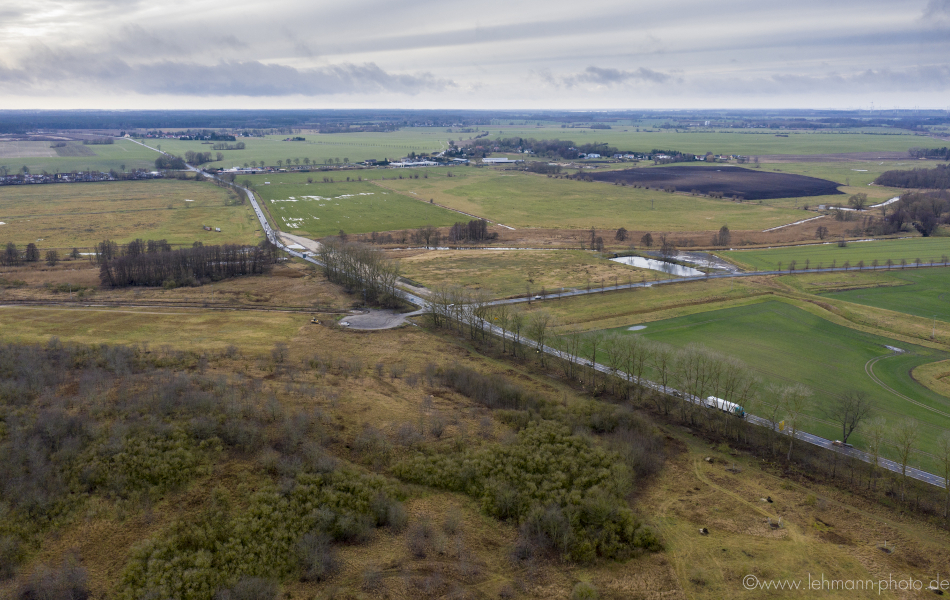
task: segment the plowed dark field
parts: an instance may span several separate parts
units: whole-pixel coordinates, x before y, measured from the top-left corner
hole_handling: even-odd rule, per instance
[[[792,174],[755,170],[731,166],[682,166],[632,169],[604,172],[589,175],[594,180],[612,182],[624,181],[628,184],[635,184],[663,189],[672,186],[678,191],[698,191],[705,194],[711,192],[722,193],[727,197],[737,196],[747,200],[752,200],[842,194],[837,188],[838,184],[828,180]]]

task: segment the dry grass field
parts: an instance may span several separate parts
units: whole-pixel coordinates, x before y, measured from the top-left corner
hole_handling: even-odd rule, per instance
[[[618,283],[638,282],[645,278],[652,281],[654,272],[617,263],[598,257],[589,252],[570,250],[467,250],[463,251],[427,251],[392,253],[399,259],[403,275],[432,289],[441,285],[455,285],[488,291],[494,298],[528,294],[540,294],[543,289],[547,295],[558,293],[562,288],[598,287]]]
[[[0,241],[24,245],[33,241],[41,248],[69,249],[90,247],[107,238],[122,243],[137,239],[165,239],[172,244],[190,244],[198,239],[205,243],[257,243],[264,237],[249,205],[228,205],[228,192],[209,183],[203,182],[168,180],[139,181],[13,186],[0,186]],[[207,232],[201,228],[205,225],[222,228],[220,233]]]
[[[355,301],[336,286],[328,283],[321,272],[301,261],[289,261],[275,265],[270,275],[240,277],[195,287],[182,287],[171,289],[140,287],[104,290],[99,287],[99,268],[84,258],[76,260],[64,260],[52,268],[41,262],[28,266],[0,267],[0,301],[73,301],[86,303],[105,300],[113,302],[154,306],[184,304],[196,304],[222,308],[236,308],[342,310],[350,308]]]

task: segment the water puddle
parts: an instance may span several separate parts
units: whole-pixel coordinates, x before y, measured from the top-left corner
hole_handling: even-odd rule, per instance
[[[653,270],[680,277],[705,276],[704,272],[693,268],[675,264],[660,260],[651,259],[637,256],[630,256],[610,259],[612,261],[631,266]]]

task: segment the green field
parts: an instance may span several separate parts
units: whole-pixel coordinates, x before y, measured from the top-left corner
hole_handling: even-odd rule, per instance
[[[920,421],[923,433],[921,448],[928,449],[942,430],[950,429],[950,418],[910,403],[890,393],[873,382],[865,372],[865,365],[871,359],[892,354],[884,345],[896,346],[906,350],[905,354],[883,359],[874,366],[874,373],[889,386],[921,403],[945,413],[950,413],[950,400],[922,386],[912,379],[910,372],[915,366],[950,358],[948,353],[895,341],[837,325],[783,302],[768,301],[745,306],[706,312],[649,323],[640,333],[649,339],[681,347],[691,343],[700,343],[720,353],[740,359],[751,367],[765,384],[803,383],[814,391],[806,430],[831,439],[840,438],[840,431],[828,422],[821,409],[832,397],[854,390],[864,391],[873,400],[876,411],[892,423],[906,416]],[[768,393],[763,393],[760,400],[769,404]],[[856,432],[858,446],[863,441]],[[626,333],[627,327],[616,329]]]
[[[435,202],[516,228],[532,227],[586,229],[591,227],[615,230],[622,226],[632,231],[717,231],[724,223],[734,230],[763,229],[797,221],[810,213],[785,208],[696,197],[628,186],[624,187],[603,183],[558,179],[524,172],[489,169],[464,168],[453,171],[453,177],[431,176],[427,179],[398,180],[385,183],[393,189],[424,198],[434,198]]]
[[[910,133],[886,129],[870,130],[865,133],[848,132],[830,133],[783,131],[789,137],[776,137],[776,131],[756,130],[664,130],[637,131],[637,125],[613,125],[611,130],[574,129],[555,127],[493,126],[480,128],[490,132],[489,139],[514,137],[571,140],[578,144],[605,143],[624,151],[648,152],[653,149],[675,150],[697,154],[711,152],[715,154],[766,155],[804,155],[885,151],[905,151],[912,147],[926,146],[934,141]]]
[[[244,150],[223,150],[224,160],[220,162],[214,161],[210,166],[226,168],[263,161],[267,166],[276,166],[279,159],[284,163],[298,159],[302,166],[304,157],[317,166],[325,165],[331,158],[334,165],[343,163],[347,160],[352,163],[373,159],[377,160],[402,158],[411,152],[422,153],[437,152],[447,147],[447,140],[456,137],[442,128],[410,128],[388,133],[319,134],[307,131],[293,135],[303,137],[306,141],[284,141],[288,135],[242,138],[237,139],[245,144]],[[153,147],[161,146],[161,150],[182,156],[188,151],[217,153],[209,142],[159,139],[144,141]]]
[[[950,237],[931,237],[867,242],[849,242],[846,247],[840,247],[835,243],[830,243],[759,250],[736,250],[716,253],[753,271],[765,271],[781,269],[788,269],[791,261],[796,261],[796,269],[805,269],[807,260],[810,268],[842,266],[847,262],[856,267],[859,261],[864,261],[865,266],[871,266],[874,259],[884,266],[889,259],[894,262],[895,267],[899,269],[901,260],[906,260],[909,267],[919,258],[924,265],[932,261],[941,264],[950,253]]]
[[[65,153],[70,154],[83,153],[87,156],[61,156],[51,146],[52,142],[0,142],[0,166],[7,166],[11,173],[20,171],[26,165],[31,173],[84,171],[88,170],[108,172],[110,170],[122,171],[123,164],[126,170],[141,168],[155,169],[156,152],[129,140],[117,139],[113,145],[84,145],[80,142],[69,142]],[[64,153],[62,148],[59,153]]]
[[[950,322],[950,268],[938,269],[907,269],[886,273],[881,283],[876,286],[828,293],[829,297],[856,303],[905,313],[927,318],[935,317],[939,320]]]
[[[264,237],[247,201],[242,205],[230,205],[228,192],[207,182],[201,182],[155,179],[155,180],[10,186],[0,187],[0,241],[21,245],[32,242],[43,248],[89,247],[107,238],[122,244],[135,239],[164,239],[173,244],[190,244],[197,240],[207,243],[257,243]],[[212,233],[201,229],[204,225],[221,228],[221,232]]]
[[[287,232],[315,237],[335,236],[341,229],[348,234],[356,234],[414,228],[426,225],[447,226],[468,217],[411,198],[365,181],[326,183],[321,182],[307,183],[308,176],[322,181],[320,174],[282,173],[249,177],[278,227]]]

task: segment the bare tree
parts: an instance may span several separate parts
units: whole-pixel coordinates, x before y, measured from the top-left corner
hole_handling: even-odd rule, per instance
[[[826,411],[826,415],[842,427],[841,441],[845,443],[861,422],[869,418],[871,411],[871,403],[866,393],[859,391],[850,391],[832,400]]]
[[[545,311],[541,310],[532,314],[528,326],[528,334],[533,340],[535,344],[541,366],[545,366],[546,360],[546,354],[543,349],[548,337],[550,327],[553,325],[554,320],[552,316]]]
[[[665,414],[669,414],[669,391],[668,389],[672,373],[675,360],[676,352],[671,346],[653,341],[650,345],[649,352],[653,369],[659,382],[662,387],[662,393],[656,395],[658,406],[656,407]]]
[[[804,385],[797,384],[784,387],[781,399],[782,406],[789,438],[789,446],[787,458],[790,461],[796,434],[800,427],[800,422],[809,399],[812,395],[812,391]]]
[[[950,517],[950,432],[945,431],[937,440],[934,453],[942,468],[944,481],[945,496],[944,519]]]
[[[56,249],[51,249],[46,251],[45,258],[46,262],[48,266],[52,267],[56,265],[59,260],[59,255]]]
[[[898,423],[893,430],[894,443],[901,465],[901,501],[905,501],[906,479],[906,471],[909,460],[914,451],[920,436],[920,425],[918,421],[910,418],[906,418]]]
[[[866,426],[864,435],[869,453],[873,459],[870,465],[869,474],[869,488],[873,488],[877,469],[879,465],[880,456],[883,445],[888,433],[888,429],[886,421],[883,417],[877,417],[869,420]]]
[[[596,367],[598,350],[603,350],[604,334],[602,331],[592,331],[585,335],[585,341],[591,356],[589,367],[590,367],[591,385],[596,391],[597,381],[597,372]]]

